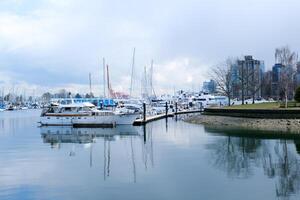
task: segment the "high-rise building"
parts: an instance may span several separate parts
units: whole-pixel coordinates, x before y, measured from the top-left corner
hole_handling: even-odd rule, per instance
[[[233,91],[233,98],[236,98],[241,99],[243,95],[243,90],[244,92],[244,98],[252,98],[254,93],[255,98],[261,97],[262,95],[261,84],[263,79],[263,75],[265,70],[264,62],[262,61],[253,59],[253,57],[248,55],[249,56],[245,56],[243,60],[237,60],[237,62],[232,65],[232,69]]]
[[[202,91],[206,93],[211,93],[211,94],[216,92],[216,82],[213,80],[209,80],[211,81],[204,81],[203,84]]]
[[[279,63],[275,64],[272,68],[272,85],[271,83],[272,98],[273,98],[277,100],[279,99],[280,95],[280,76],[281,72],[284,67],[285,66]]]

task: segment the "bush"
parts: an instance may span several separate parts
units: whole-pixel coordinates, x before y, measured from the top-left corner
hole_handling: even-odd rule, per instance
[[[300,102],[300,87],[298,87],[295,92],[295,94],[294,99],[298,102]]]

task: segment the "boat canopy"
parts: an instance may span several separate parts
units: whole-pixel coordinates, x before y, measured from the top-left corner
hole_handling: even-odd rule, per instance
[[[95,107],[95,105],[91,103],[87,102],[82,102],[84,103],[76,103],[66,104],[62,104],[58,107],[65,108],[73,108],[84,107],[88,107],[92,108],[90,107]]]

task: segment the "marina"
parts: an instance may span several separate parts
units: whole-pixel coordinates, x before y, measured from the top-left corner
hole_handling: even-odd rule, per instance
[[[299,33],[300,1],[292,0],[282,1],[238,0],[216,1],[199,0],[175,1],[171,0],[157,1],[130,0],[120,1],[90,0],[0,0],[0,200],[236,200],[300,200],[300,80]]]

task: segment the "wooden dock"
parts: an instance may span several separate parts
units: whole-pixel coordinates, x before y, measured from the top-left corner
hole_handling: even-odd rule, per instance
[[[177,115],[184,114],[199,113],[203,111],[202,109],[200,110],[185,110],[176,112],[166,113],[152,116],[148,116],[144,117],[147,119],[138,119],[132,124],[135,126],[139,126],[144,125],[150,122],[158,120],[169,117],[173,117]]]

